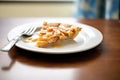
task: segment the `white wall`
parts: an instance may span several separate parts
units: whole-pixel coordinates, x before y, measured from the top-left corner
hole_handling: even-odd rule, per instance
[[[26,3],[28,2],[24,3],[19,2],[15,3],[17,2],[11,3],[13,2],[9,2],[5,3],[7,2],[2,3],[4,2],[0,3],[0,17],[69,17],[73,16],[73,11],[74,3],[43,3],[37,2],[39,3],[32,3],[32,2],[30,3]]]

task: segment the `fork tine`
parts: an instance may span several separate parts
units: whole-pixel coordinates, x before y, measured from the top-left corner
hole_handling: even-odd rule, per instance
[[[32,35],[35,31],[37,27],[35,26],[34,25],[30,33],[28,33]]]
[[[34,26],[30,26],[27,32],[26,33],[26,34],[30,34],[34,28]]]
[[[36,27],[32,25],[31,29],[29,30],[27,34],[32,35],[33,33],[36,29]]]
[[[23,34],[29,36],[33,34],[37,27],[32,25],[29,25],[28,27]]]
[[[29,32],[31,28],[29,24],[24,30],[23,34],[25,34]]]

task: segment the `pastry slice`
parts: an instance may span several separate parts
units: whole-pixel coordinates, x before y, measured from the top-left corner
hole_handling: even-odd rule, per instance
[[[81,30],[81,28],[80,27],[69,24],[57,23],[50,23],[44,22],[41,29],[40,30],[38,35],[40,36],[36,39],[31,41],[35,42],[37,47],[47,47],[58,42],[61,42],[65,40],[74,39],[78,34]]]

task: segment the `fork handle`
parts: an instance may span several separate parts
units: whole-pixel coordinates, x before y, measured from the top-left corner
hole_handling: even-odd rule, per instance
[[[14,39],[10,40],[10,42],[6,44],[2,49],[1,47],[1,51],[3,51],[7,52],[13,47],[15,43],[19,40],[20,36],[16,36]]]

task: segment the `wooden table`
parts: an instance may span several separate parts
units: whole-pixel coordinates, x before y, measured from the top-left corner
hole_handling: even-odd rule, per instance
[[[1,52],[0,50],[0,80],[120,80],[120,20],[106,20],[98,19],[92,20],[82,19],[77,20],[82,23],[84,23],[93,26],[102,32],[104,37],[103,41],[100,45],[93,49],[79,53],[71,54],[57,55],[53,55],[40,53],[40,54],[23,50],[19,48],[15,47],[14,47],[8,52]],[[0,18],[0,47],[1,47],[8,42],[7,39],[7,35],[9,31],[18,25],[19,25],[30,22],[36,21],[40,21],[42,19],[40,18]]]

